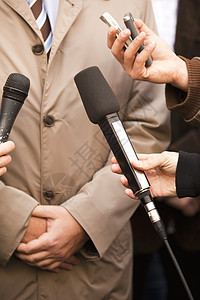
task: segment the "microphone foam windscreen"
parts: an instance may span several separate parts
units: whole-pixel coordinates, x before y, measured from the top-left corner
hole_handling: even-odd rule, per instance
[[[30,84],[30,79],[25,76],[21,74],[17,73],[11,73],[8,78],[3,88],[4,92],[3,91],[3,96],[9,98],[16,100],[23,103],[26,98],[28,95]]]
[[[109,114],[114,113],[119,111],[120,109],[119,103],[110,87],[98,67],[94,66],[83,70],[77,74],[74,78],[76,84],[82,100],[84,106],[87,114],[91,122],[97,124],[104,117]]]

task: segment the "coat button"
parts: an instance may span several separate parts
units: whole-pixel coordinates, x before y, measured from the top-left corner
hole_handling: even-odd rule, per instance
[[[53,199],[55,195],[53,191],[51,190],[47,190],[43,192],[44,198],[49,201]]]
[[[39,55],[43,54],[44,50],[44,46],[42,44],[38,44],[33,46],[32,47],[32,51],[35,55]]]
[[[43,122],[45,126],[49,127],[53,126],[55,122],[55,118],[54,117],[50,115],[47,115],[43,118]]]

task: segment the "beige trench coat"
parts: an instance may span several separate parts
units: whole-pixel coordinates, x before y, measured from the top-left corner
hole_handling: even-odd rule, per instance
[[[133,201],[124,195],[124,189],[119,182],[119,176],[112,174],[110,167],[106,165],[109,154],[109,149],[97,125],[91,124],[87,117],[73,80],[76,73],[89,66],[97,65],[108,81],[121,104],[121,116],[136,149],[145,152],[161,151],[167,147],[169,134],[169,117],[164,100],[164,87],[140,82],[133,82],[125,73],[119,64],[112,56],[106,45],[107,26],[98,19],[103,12],[108,11],[123,25],[122,18],[124,13],[130,11],[137,17],[142,18],[151,28],[155,27],[149,0],[112,0],[108,1],[98,0],[61,0],[54,35],[49,64],[47,65],[45,53],[36,53],[41,49],[42,37],[29,8],[25,0],[0,0],[0,84],[1,90],[10,72],[19,72],[30,78],[31,84],[29,95],[16,120],[10,137],[16,144],[16,149],[12,155],[13,160],[0,186],[0,300],[45,300],[75,300],[79,299],[96,300],[110,299],[115,300],[131,300],[132,242],[129,220],[138,205],[138,201]],[[61,270],[58,274],[36,269],[15,258],[14,252],[27,228],[32,211],[38,202],[43,205],[63,205],[85,229],[96,249],[95,255],[86,254],[81,264],[70,271]],[[55,121],[49,125],[49,116]]]

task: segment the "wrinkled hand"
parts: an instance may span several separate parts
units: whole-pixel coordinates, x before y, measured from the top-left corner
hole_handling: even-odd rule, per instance
[[[11,161],[12,160],[10,155],[7,154],[9,153],[15,149],[15,144],[11,141],[7,141],[7,142],[0,144],[0,176],[6,173],[7,170],[6,165],[8,165]]]
[[[43,233],[39,238],[31,241],[26,244],[21,242],[18,247],[15,255],[26,263],[30,265],[41,269],[53,271],[58,272],[60,268],[67,270],[71,269],[73,264],[74,265],[80,264],[78,258],[74,255],[80,250],[87,240],[88,236],[83,229],[73,217],[69,213],[65,208],[58,206],[44,206],[40,205],[35,208],[32,214],[32,216],[43,218],[47,218],[47,232]]]
[[[107,38],[107,44],[115,58],[118,60],[128,75],[134,79],[145,80],[156,83],[170,83],[175,86],[186,91],[188,83],[188,75],[186,65],[184,61],[177,56],[175,54],[166,42],[159,37],[152,31],[140,20],[135,20],[135,22],[140,32],[140,33],[133,41],[125,51],[124,50],[125,41],[127,40],[130,35],[130,31],[127,29],[120,33],[116,39],[116,31],[114,27],[111,27],[108,33]],[[146,68],[145,63],[150,56],[151,55],[153,59],[153,63],[150,67]],[[139,48],[144,41],[146,46],[144,50],[137,54]]]
[[[175,152],[168,152],[166,151],[160,154],[138,154],[139,160],[132,162],[133,167],[137,169],[145,172],[147,176],[151,186],[150,190],[153,197],[169,197],[176,196],[175,175],[179,154]],[[125,176],[121,176],[121,181],[124,186],[128,188],[124,191],[128,196],[135,199],[136,198],[132,191],[129,187],[127,178]],[[113,164],[111,168],[114,173],[122,174],[122,172],[115,158],[112,158],[112,162]]]

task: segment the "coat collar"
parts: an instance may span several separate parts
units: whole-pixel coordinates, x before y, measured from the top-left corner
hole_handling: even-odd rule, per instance
[[[8,5],[20,15],[29,25],[35,32],[40,38],[41,39],[42,39],[42,35],[37,25],[34,17],[30,9],[26,0],[17,0],[19,1],[11,0],[3,0],[3,2],[4,2]]]
[[[73,23],[79,14],[82,8],[82,0],[60,0],[58,11],[58,17],[55,26],[53,38],[52,48],[50,57],[54,56],[60,44]],[[42,40],[42,35],[39,29],[38,28],[33,15],[31,12],[26,0],[3,0],[3,1],[19,14],[29,25]]]
[[[79,14],[82,8],[82,0],[60,0],[60,2],[58,10],[58,15],[55,26],[53,40],[52,49],[52,53],[50,54],[54,54],[57,50],[60,44],[69,30],[71,26],[72,25]]]

